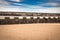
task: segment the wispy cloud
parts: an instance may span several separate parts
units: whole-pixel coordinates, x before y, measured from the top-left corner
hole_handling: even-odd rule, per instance
[[[53,1],[60,1],[60,0],[50,0]]]
[[[20,2],[22,0],[12,0],[10,1]]]
[[[46,6],[55,7],[60,7],[60,3],[54,2],[50,2],[46,3],[40,5],[42,6]]]
[[[52,2],[42,3],[41,5],[37,4],[39,5],[31,5],[18,3],[12,3],[15,5],[11,5],[11,3],[9,2],[3,1],[5,0],[0,0],[0,11],[4,11],[15,12],[36,12],[49,13],[60,13],[60,4],[58,3]],[[10,0],[13,1],[15,1],[18,2],[22,0]],[[43,7],[45,6],[53,6],[51,7]]]
[[[0,0],[0,6],[5,6],[10,4],[11,3],[4,1],[6,0]]]
[[[0,7],[0,11],[13,12],[35,12],[48,13],[60,13],[59,9],[60,11],[60,7],[56,8],[56,7],[49,8],[41,7],[38,9],[36,8],[32,9],[34,8],[29,8],[17,7],[12,7],[8,6],[10,7]]]

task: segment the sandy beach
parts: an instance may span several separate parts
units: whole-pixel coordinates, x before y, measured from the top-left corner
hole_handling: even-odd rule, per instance
[[[51,23],[52,24],[48,23],[44,24],[46,23],[41,24],[43,23],[39,24],[21,24],[7,25],[0,25],[0,40],[60,40],[60,24],[58,22],[57,24]]]

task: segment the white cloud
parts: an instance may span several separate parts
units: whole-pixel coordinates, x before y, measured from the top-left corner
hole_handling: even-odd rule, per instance
[[[56,8],[57,7],[48,8],[42,7],[38,9],[35,9],[31,8],[33,9],[29,8],[17,7],[0,7],[0,11],[11,12],[35,12],[48,13],[60,13],[60,7]]]
[[[40,6],[36,5],[38,6],[34,5],[31,5],[23,4],[19,4],[17,5],[21,5],[25,7],[18,6],[20,7],[16,6],[13,6],[9,5],[10,3],[3,0],[0,0],[0,11],[4,11],[15,12],[36,12],[49,13],[60,13],[60,7],[53,7],[47,8]],[[56,6],[60,6],[60,4],[56,3],[46,3],[41,5],[47,5]],[[18,4],[16,3],[15,3],[16,5]],[[20,1],[21,0],[19,0],[19,1]]]
[[[16,5],[20,5],[19,6],[24,4],[14,3],[12,4]]]
[[[3,0],[0,0],[0,6],[5,6],[10,4],[10,3]]]
[[[58,6],[59,8],[60,4],[58,3],[53,2],[50,2],[42,4],[42,6],[50,6],[57,7]]]
[[[53,1],[60,1],[60,0],[50,0]]]
[[[22,0],[10,0],[13,1],[20,2]]]
[[[60,10],[59,12],[60,8],[60,7],[56,8],[55,6],[55,8],[53,7],[51,8],[47,8],[39,9],[38,11],[45,13],[60,13]]]

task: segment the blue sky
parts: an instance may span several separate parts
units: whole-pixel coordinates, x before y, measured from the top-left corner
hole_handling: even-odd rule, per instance
[[[10,11],[14,12],[12,11],[17,12],[37,12],[50,13],[60,13],[60,0],[0,0],[0,11]]]

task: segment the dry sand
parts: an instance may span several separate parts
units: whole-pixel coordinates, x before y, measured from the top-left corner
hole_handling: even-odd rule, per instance
[[[60,24],[16,24],[14,25],[0,25],[0,40],[60,40]]]

